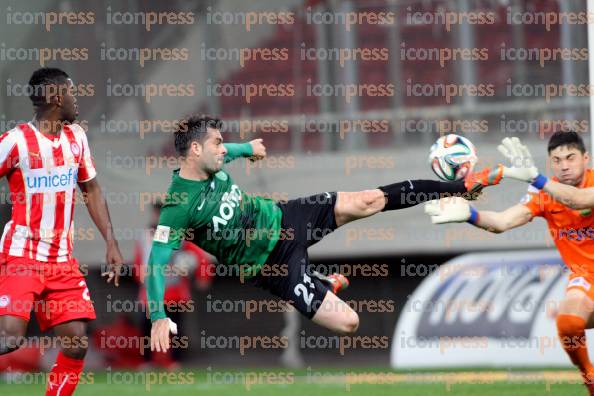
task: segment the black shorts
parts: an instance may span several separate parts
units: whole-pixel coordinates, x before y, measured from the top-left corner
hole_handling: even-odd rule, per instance
[[[337,192],[327,192],[278,204],[282,212],[282,234],[274,249],[271,253],[265,266],[275,266],[271,268],[263,268],[260,273],[251,279],[252,283],[256,286],[264,289],[290,303],[302,314],[311,319],[319,308],[329,288],[325,283],[311,275],[307,249],[322,239],[337,228],[334,211],[337,196]]]

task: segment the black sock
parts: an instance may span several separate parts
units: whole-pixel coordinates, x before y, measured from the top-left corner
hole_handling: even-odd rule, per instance
[[[384,194],[387,200],[386,204],[382,211],[396,210],[411,207],[428,201],[445,197],[457,195],[462,196],[468,193],[463,181],[453,182],[445,182],[430,180],[408,180],[406,181],[378,187]]]

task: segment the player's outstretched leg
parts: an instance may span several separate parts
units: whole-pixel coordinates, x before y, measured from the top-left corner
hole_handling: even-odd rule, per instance
[[[382,211],[386,203],[384,193],[378,189],[355,192],[337,192],[337,200],[334,209],[337,228],[352,221],[368,217]]]
[[[359,318],[357,313],[346,303],[330,291],[327,291],[324,299],[312,319],[313,322],[322,326],[334,332],[344,335],[349,335],[355,333],[359,325]]]
[[[429,180],[407,180],[402,182],[384,186],[374,189],[355,192],[338,192],[336,204],[334,210],[337,227],[358,219],[369,217],[381,211],[398,210],[414,206],[446,195],[461,194],[467,194],[471,198],[469,191],[463,181],[457,182],[444,182]]]
[[[20,317],[8,315],[2,315],[0,318],[0,355],[6,354],[15,350],[22,346],[26,332],[28,321]]]
[[[73,394],[78,383],[83,367],[88,344],[87,331],[87,325],[85,321],[75,320],[54,326],[54,331],[56,335],[62,342],[62,348],[58,355],[56,362],[52,368],[47,383],[46,392],[46,396],[69,396]]]
[[[556,320],[558,332],[561,344],[566,352],[569,356],[573,364],[577,366],[591,395],[594,395],[594,367],[589,358],[587,348],[585,331],[587,327],[587,323],[594,311],[594,302],[582,289],[570,288],[566,293],[564,300],[561,301],[558,315]]]

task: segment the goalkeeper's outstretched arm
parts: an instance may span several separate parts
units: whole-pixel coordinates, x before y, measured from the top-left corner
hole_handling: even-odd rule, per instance
[[[425,208],[425,212],[430,215],[433,224],[440,224],[460,222],[468,222],[475,226],[494,233],[501,233],[513,228],[518,227],[527,223],[534,217],[529,208],[522,204],[519,204],[500,212],[488,211],[478,211],[471,206],[467,201],[459,197],[453,197],[432,201],[426,204]]]
[[[594,188],[585,188],[581,189],[573,186],[564,184],[548,179],[544,185],[543,190],[564,205],[577,210],[594,208]]]
[[[473,225],[493,233],[502,233],[508,230],[527,224],[533,217],[532,213],[525,205],[519,204],[500,212],[490,211],[477,211],[477,218]]]

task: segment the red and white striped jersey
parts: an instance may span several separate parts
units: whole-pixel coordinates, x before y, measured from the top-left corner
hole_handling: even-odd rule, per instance
[[[47,262],[64,262],[70,259],[73,245],[73,215],[77,182],[85,182],[94,178],[96,173],[85,131],[77,124],[65,125],[58,137],[49,136],[39,132],[31,123],[21,124],[0,136],[0,177],[7,176],[12,204],[12,218],[5,226],[0,245],[0,252],[11,256],[24,257]]]

